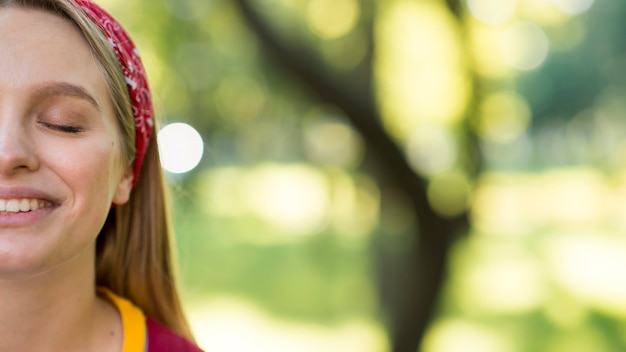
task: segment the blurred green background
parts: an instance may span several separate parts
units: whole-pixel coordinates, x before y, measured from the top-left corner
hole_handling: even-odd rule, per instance
[[[197,129],[203,141],[194,145],[192,135],[172,133],[163,139],[165,161],[171,186],[181,281],[186,309],[200,345],[209,352],[268,351],[393,352],[603,352],[626,350],[626,73],[626,3],[619,1],[565,0],[99,0],[130,30],[145,60],[163,126],[180,121]]]

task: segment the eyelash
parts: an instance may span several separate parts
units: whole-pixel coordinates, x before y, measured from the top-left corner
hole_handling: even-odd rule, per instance
[[[60,125],[43,122],[41,122],[42,125],[53,130],[54,130],[67,133],[76,134],[77,134],[84,131],[84,129],[80,127],[69,125]]]

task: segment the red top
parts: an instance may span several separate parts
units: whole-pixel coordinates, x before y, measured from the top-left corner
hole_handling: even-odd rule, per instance
[[[146,319],[147,333],[147,352],[201,352],[203,351],[191,342],[177,335],[163,325],[148,316]]]

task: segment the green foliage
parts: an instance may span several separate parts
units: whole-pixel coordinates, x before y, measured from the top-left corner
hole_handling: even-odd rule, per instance
[[[398,191],[379,188],[374,182],[380,171],[363,164],[363,154],[373,149],[358,137],[347,148],[354,157],[341,164],[312,152],[312,128],[329,122],[347,125],[344,112],[323,104],[267,55],[230,0],[138,1],[126,3],[111,0],[110,8],[130,29],[143,52],[164,122],[185,121],[199,130],[205,139],[206,153],[200,168],[184,176],[171,175],[180,267],[185,299],[192,301],[226,295],[253,302],[273,315],[295,322],[335,323],[356,318],[376,320],[382,327],[386,323],[380,311],[377,254],[386,251],[391,264],[401,266],[416,242],[418,226],[402,193],[386,204],[384,195]],[[443,160],[443,149],[451,150],[451,164],[428,175],[433,180],[459,174],[477,176],[468,182],[473,232],[458,242],[450,260],[450,274],[428,342],[442,330],[444,338],[509,347],[494,352],[531,352],[622,351],[626,345],[623,311],[610,314],[566,285],[550,265],[545,242],[559,232],[581,227],[591,239],[604,230],[619,238],[626,229],[616,208],[623,207],[623,182],[618,178],[596,182],[595,176],[622,174],[625,168],[626,98],[624,15],[625,3],[596,1],[588,13],[572,18],[552,11],[545,2],[519,0],[516,19],[541,23],[552,46],[544,64],[528,72],[500,67],[489,60],[499,55],[498,46],[474,48],[479,34],[503,31],[507,23],[481,27],[469,12],[468,1],[454,7],[463,11],[457,18],[448,13],[441,24],[461,57],[456,64],[471,95],[458,121],[396,122],[395,142],[431,164]],[[329,185],[329,198],[376,206],[352,209],[367,215],[343,228],[333,225],[334,217],[311,234],[295,234],[237,205],[232,215],[207,211],[205,202],[229,202],[238,195],[211,193],[215,200],[197,196],[207,170],[233,166],[251,174],[253,166],[270,161],[287,164],[301,162],[321,171]],[[376,61],[375,50],[410,35],[404,32],[388,38],[372,36],[378,22],[396,4],[426,4],[445,12],[444,3],[424,0],[355,1],[359,15],[350,31],[337,37],[311,22],[312,0],[258,0],[252,2],[284,41],[310,50],[339,81],[356,91],[363,88],[362,82],[394,72],[393,66],[374,72],[370,60]],[[531,119],[509,139],[492,140],[520,121],[501,116],[485,118],[483,102],[491,95],[502,91],[512,93],[527,105],[514,105],[513,116],[526,108]],[[518,287],[531,293],[535,282],[544,295],[529,303],[506,289],[508,283],[516,287],[515,275],[528,269],[541,278]],[[410,136],[423,125],[454,141],[451,145],[416,143],[424,150],[411,151]],[[403,93],[427,103],[431,94],[450,72],[445,71],[418,89],[416,83],[394,92],[391,98]],[[429,59],[444,39],[420,33],[423,46],[398,48],[403,54]],[[587,165],[594,177],[579,179],[575,171],[546,177],[541,170]],[[494,170],[516,175],[504,186],[490,175]],[[486,282],[502,295],[466,289]],[[336,200],[328,207],[347,219],[346,205]],[[422,28],[428,24],[410,20],[392,28]],[[417,60],[408,66],[422,69],[425,77],[432,73],[429,65]],[[316,146],[345,142],[326,136]],[[435,105],[451,105],[450,90]],[[484,166],[467,155],[480,150]],[[425,346],[425,352],[446,352],[446,348]],[[503,274],[501,267],[520,269]],[[586,220],[588,214],[597,214],[598,220]],[[385,95],[376,96],[382,106]],[[449,60],[447,55],[434,62]]]

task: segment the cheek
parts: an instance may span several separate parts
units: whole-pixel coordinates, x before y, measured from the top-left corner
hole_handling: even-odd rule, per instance
[[[61,146],[50,150],[47,159],[47,165],[71,190],[74,200],[78,202],[92,202],[96,204],[109,203],[113,191],[116,187],[121,175],[122,163],[118,143],[107,138],[102,140],[89,140],[82,143],[76,143],[70,146]]]

